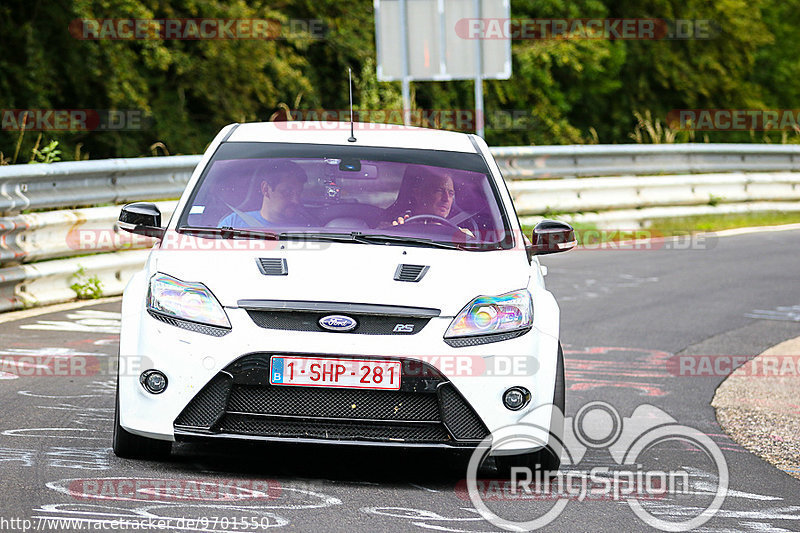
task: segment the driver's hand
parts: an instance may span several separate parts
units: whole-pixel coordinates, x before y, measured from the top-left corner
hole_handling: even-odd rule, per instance
[[[407,213],[405,216],[399,217],[395,220],[392,221],[392,225],[395,226],[404,224],[406,219],[410,217]]]
[[[475,235],[468,229],[459,227],[460,230],[466,235],[472,238],[475,238]]]

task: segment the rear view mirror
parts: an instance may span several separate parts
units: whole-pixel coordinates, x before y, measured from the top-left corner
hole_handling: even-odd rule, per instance
[[[151,203],[143,202],[138,202],[125,205],[122,209],[118,220],[118,224],[120,228],[129,232],[159,239],[163,238],[165,231],[161,226],[161,213],[157,206]]]
[[[343,169],[340,164],[340,171],[339,178],[350,179],[362,179],[373,180],[378,178],[378,167],[373,164],[360,164],[359,162],[358,168]]]
[[[529,256],[549,254],[567,251],[575,247],[577,243],[572,226],[564,222],[546,219],[539,222],[535,227],[532,234],[532,243],[528,251]]]

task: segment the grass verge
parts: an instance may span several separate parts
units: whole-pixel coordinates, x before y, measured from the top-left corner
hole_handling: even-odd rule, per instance
[[[576,235],[579,245],[589,240],[593,245],[599,242],[608,242],[653,237],[665,237],[685,235],[700,232],[715,232],[734,228],[766,226],[800,223],[800,212],[774,212],[709,215],[653,219],[647,228],[640,229],[630,228],[608,229],[600,230],[595,224],[581,223],[572,224],[576,231]],[[523,232],[530,237],[533,229],[532,225],[523,225]]]

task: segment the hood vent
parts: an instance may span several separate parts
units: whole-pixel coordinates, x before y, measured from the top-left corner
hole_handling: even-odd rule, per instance
[[[394,275],[394,280],[405,282],[419,282],[427,272],[430,266],[421,265],[399,264]]]
[[[284,258],[258,258],[256,261],[259,269],[262,274],[269,276],[281,276],[288,275],[288,269],[287,260]]]

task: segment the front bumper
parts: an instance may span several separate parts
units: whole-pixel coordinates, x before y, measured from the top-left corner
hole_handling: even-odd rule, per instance
[[[446,345],[442,338],[453,317],[435,317],[418,334],[397,336],[277,330],[259,327],[243,308],[225,308],[233,328],[229,334],[219,337],[184,329],[154,318],[144,311],[140,280],[133,279],[123,299],[123,328],[121,336],[119,387],[121,427],[132,433],[158,439],[231,438],[304,442],[446,447],[469,447],[495,431],[524,420],[528,427],[550,428],[549,411],[536,408],[553,402],[558,343],[558,309],[551,295],[544,290],[534,296],[536,307],[533,330],[519,337],[490,344],[457,348]],[[296,354],[402,360],[409,364],[422,361],[429,369],[429,384],[410,376],[403,379],[403,387],[410,386],[420,390],[401,390],[404,395],[379,397],[383,391],[346,390],[347,394],[332,399],[299,387],[269,387],[269,357],[274,354]],[[158,396],[146,392],[139,382],[140,372],[154,367],[168,375],[168,389]],[[524,386],[533,393],[528,407],[512,412],[502,405],[502,394],[511,386]],[[456,427],[453,412],[469,430]],[[303,409],[281,410],[280,405],[303,406]],[[529,449],[500,449],[508,454]],[[372,406],[372,411],[361,413],[361,406]],[[400,404],[392,418],[393,402]],[[546,432],[536,436],[547,443]]]
[[[176,440],[206,436],[271,440],[296,440],[350,442],[369,444],[395,443],[413,446],[473,446],[489,435],[488,429],[447,379],[430,365],[408,359],[402,361],[401,390],[393,391],[343,388],[290,387],[269,385],[270,353],[254,353],[240,358],[220,372],[197,394],[176,419],[173,426]]]

